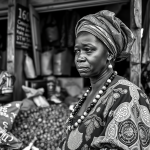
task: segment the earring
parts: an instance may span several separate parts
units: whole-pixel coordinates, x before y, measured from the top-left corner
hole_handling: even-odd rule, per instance
[[[109,69],[112,69],[112,65],[110,63],[108,66]]]
[[[112,69],[113,66],[112,65],[110,62],[110,59],[109,62],[108,68],[111,69]]]

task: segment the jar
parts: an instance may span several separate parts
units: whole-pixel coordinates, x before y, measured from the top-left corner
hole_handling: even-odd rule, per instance
[[[47,97],[49,101],[54,94],[55,94],[56,90],[56,81],[55,77],[51,76],[52,77],[48,77],[47,80]]]

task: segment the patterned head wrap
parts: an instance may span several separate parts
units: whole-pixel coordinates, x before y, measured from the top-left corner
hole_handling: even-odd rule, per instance
[[[130,29],[119,19],[117,17],[116,18],[114,13],[107,10],[103,10],[95,14],[92,14],[85,16],[79,20],[76,26],[75,33],[77,38],[78,33],[82,31],[84,31],[88,32],[92,34],[102,41],[108,48],[110,52],[113,56],[114,60],[119,61],[120,61],[126,58],[129,56],[132,46],[135,40],[134,36]]]

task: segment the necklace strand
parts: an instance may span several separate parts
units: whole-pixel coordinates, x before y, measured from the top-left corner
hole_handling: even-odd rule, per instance
[[[91,85],[88,89],[83,95],[82,97],[77,104],[76,104],[69,117],[67,120],[66,124],[67,126],[67,130],[71,131],[72,130],[73,130],[78,127],[88,114],[96,104],[100,98],[104,93],[109,85],[115,77],[118,74],[116,73],[118,72],[114,71],[109,78],[104,85],[101,90],[99,90],[98,94],[96,96],[90,104],[90,105],[83,114],[83,115],[80,116],[80,119],[76,120],[78,121],[73,124],[73,121],[74,117],[78,112],[82,105],[85,101],[88,95],[92,88]]]

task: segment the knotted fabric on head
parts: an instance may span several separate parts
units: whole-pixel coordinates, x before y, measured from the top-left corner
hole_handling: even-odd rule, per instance
[[[75,32],[77,38],[78,33],[84,31],[88,32],[92,34],[102,41],[108,48],[110,52],[113,56],[114,60],[119,61],[120,61],[128,57],[131,52],[131,49],[133,44],[135,40],[133,33],[131,31],[119,18],[115,17],[115,15],[114,13],[107,10],[103,10],[95,14],[92,14],[85,16],[79,20],[76,26]]]

